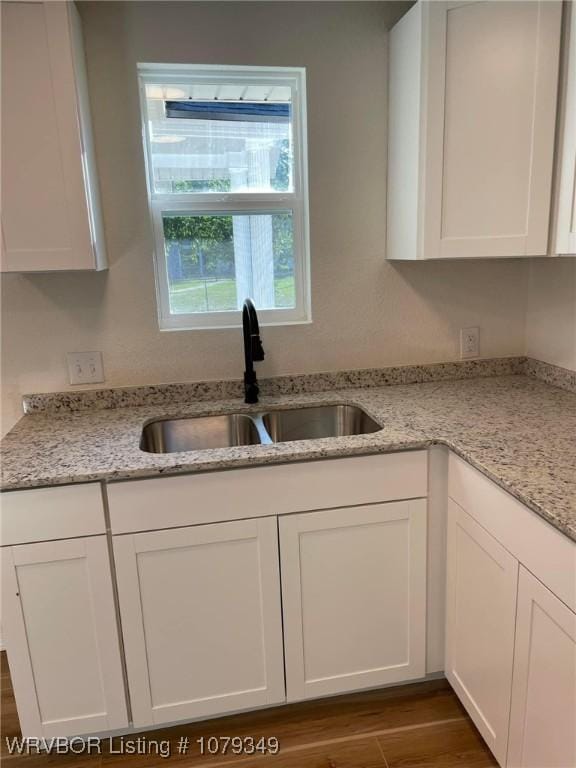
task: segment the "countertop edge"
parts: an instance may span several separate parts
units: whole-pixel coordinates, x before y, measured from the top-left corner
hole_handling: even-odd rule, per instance
[[[184,464],[180,466],[154,470],[145,469],[126,472],[77,473],[69,476],[45,478],[33,483],[4,484],[0,489],[0,493],[91,483],[123,482],[230,470],[235,469],[307,462],[360,456],[396,453],[420,450],[425,450],[435,445],[443,446],[452,451],[484,476],[570,539],[576,543],[576,532],[552,515],[517,488],[512,486],[480,462],[469,456],[457,443],[442,437],[432,437],[400,444],[378,445],[368,445],[364,448],[360,447],[334,447],[321,451],[316,450],[305,453],[279,455],[277,458],[268,456],[259,461],[257,457],[244,457],[231,459],[224,463],[220,460],[198,464]]]

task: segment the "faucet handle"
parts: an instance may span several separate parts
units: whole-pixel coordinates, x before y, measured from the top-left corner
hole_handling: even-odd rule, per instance
[[[265,355],[262,343],[259,334],[255,334],[251,336],[252,353],[252,357],[254,361],[260,361],[264,360]]]

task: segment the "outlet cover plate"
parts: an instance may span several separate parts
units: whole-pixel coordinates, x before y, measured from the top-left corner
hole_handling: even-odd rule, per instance
[[[460,359],[469,359],[479,357],[480,351],[480,331],[479,327],[470,327],[460,329]]]
[[[71,385],[99,383],[104,381],[102,353],[98,351],[90,352],[76,352],[67,354],[67,360],[69,376],[69,380]]]

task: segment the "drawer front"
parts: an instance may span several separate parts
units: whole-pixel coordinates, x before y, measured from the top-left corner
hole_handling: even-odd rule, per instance
[[[366,504],[392,500],[425,497],[427,493],[427,451],[418,451],[280,465],[109,484],[107,488],[112,532],[117,534],[271,515],[279,515],[302,511]]]
[[[576,546],[574,542],[459,457],[451,454],[449,461],[448,495],[482,526],[516,558],[574,611],[576,611]]]
[[[106,529],[101,487],[99,483],[5,492],[0,497],[2,546],[95,535],[105,533]]]

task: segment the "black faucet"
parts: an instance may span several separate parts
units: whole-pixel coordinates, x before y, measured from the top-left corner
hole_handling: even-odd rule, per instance
[[[244,301],[242,313],[244,347],[245,363],[244,382],[245,402],[251,404],[258,402],[259,389],[253,363],[264,359],[264,351],[259,333],[259,327],[257,315],[255,307],[251,299],[248,298]]]

